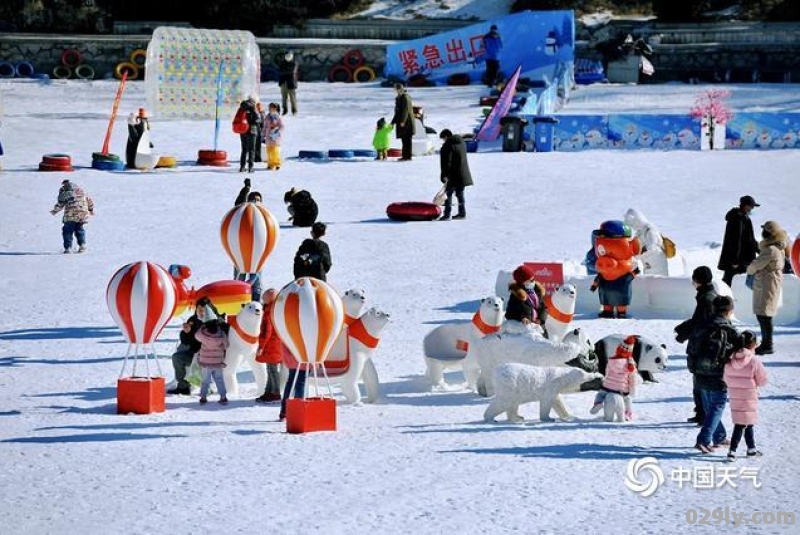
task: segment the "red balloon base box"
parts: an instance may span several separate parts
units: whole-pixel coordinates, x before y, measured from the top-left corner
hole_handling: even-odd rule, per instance
[[[124,414],[132,413],[137,414],[147,414],[165,411],[165,381],[163,377],[148,378],[144,377],[128,377],[117,380],[117,414]]]
[[[287,432],[295,434],[319,431],[336,431],[336,401],[332,398],[308,398],[306,399],[287,399],[286,425]]]

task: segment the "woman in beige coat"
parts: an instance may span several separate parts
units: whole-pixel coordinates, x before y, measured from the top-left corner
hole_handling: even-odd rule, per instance
[[[762,337],[762,343],[756,348],[755,353],[761,355],[773,353],[773,330],[772,319],[776,314],[780,306],[782,286],[783,270],[786,258],[785,250],[789,235],[774,221],[768,221],[762,227],[762,239],[759,244],[759,253],[756,259],[750,263],[747,269],[747,275],[754,275],[753,290],[753,311],[757,317],[760,326]]]

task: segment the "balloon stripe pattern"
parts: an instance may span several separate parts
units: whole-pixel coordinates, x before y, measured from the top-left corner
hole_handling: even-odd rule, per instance
[[[285,286],[279,293],[272,311],[273,322],[280,338],[299,363],[320,364],[326,359],[343,325],[344,319],[344,309],[342,301],[337,292],[323,281],[308,277],[303,277]]]
[[[243,273],[258,273],[277,244],[279,235],[279,226],[275,218],[267,208],[258,203],[246,202],[230,210],[223,218],[220,231],[223,248],[234,264]]]
[[[158,336],[172,316],[177,305],[177,293],[173,279],[163,267],[149,262],[137,262],[126,265],[115,273],[107,287],[106,300],[109,311],[129,343],[143,344],[152,343]]]

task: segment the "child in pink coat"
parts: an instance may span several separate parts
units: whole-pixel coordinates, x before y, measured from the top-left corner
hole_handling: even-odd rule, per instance
[[[198,354],[198,362],[202,371],[202,380],[199,400],[201,404],[207,402],[207,395],[212,378],[220,395],[219,403],[223,404],[227,403],[226,389],[222,370],[225,366],[225,354],[229,344],[227,335],[220,325],[220,321],[210,306],[206,306],[203,326],[195,333],[195,339],[201,344]]]
[[[729,361],[725,366],[723,379],[727,386],[734,429],[732,434],[728,456],[728,461],[734,461],[737,447],[744,433],[748,457],[761,456],[761,452],[756,449],[753,427],[757,420],[758,388],[767,384],[767,376],[765,368],[760,360],[753,351],[757,344],[756,334],[751,331],[744,331],[741,338],[743,347],[734,353]]]
[[[636,337],[632,335],[625,338],[617,347],[614,356],[608,359],[601,388],[597,393],[590,413],[595,414],[600,411],[603,406],[605,398],[608,393],[615,393],[623,396],[625,411],[624,415],[627,422],[633,419],[630,395],[635,393],[637,370],[633,356],[633,352],[636,341]]]

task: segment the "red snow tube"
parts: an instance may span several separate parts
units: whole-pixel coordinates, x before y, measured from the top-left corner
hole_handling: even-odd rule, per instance
[[[387,150],[387,156],[390,157],[394,158],[398,158],[402,157],[402,150],[397,148],[391,148]]]
[[[339,64],[340,65],[334,65],[330,70],[328,74],[328,78],[330,82],[346,82],[348,83],[353,81],[353,72],[348,66]]]
[[[75,49],[65,49],[62,53],[60,59],[62,65],[66,67],[73,68],[77,66],[82,62],[82,58],[80,52]]]
[[[442,213],[440,207],[430,202],[396,202],[387,206],[386,211],[388,217],[393,220],[400,221],[430,221],[438,218]]]
[[[361,51],[359,50],[350,50],[345,54],[343,58],[342,63],[352,69],[356,69],[364,65],[365,59]]]

